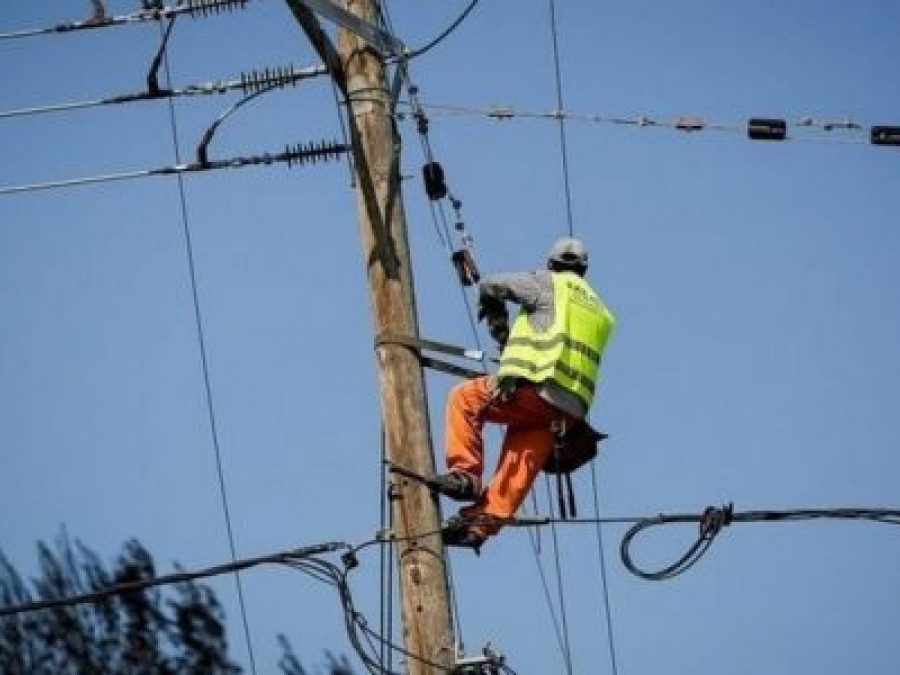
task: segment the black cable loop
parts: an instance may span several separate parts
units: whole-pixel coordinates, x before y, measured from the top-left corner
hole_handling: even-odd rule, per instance
[[[656,581],[669,579],[690,569],[704,554],[722,529],[732,522],[733,509],[730,505],[719,509],[710,506],[700,515],[662,515],[638,522],[627,531],[622,540],[620,550],[622,561],[629,572],[641,578]],[[653,571],[647,571],[640,568],[634,563],[630,551],[631,544],[636,535],[651,527],[666,524],[685,523],[698,522],[698,533],[696,539],[679,559],[663,568]]]
[[[218,129],[224,121],[244,105],[266,93],[278,88],[278,84],[271,84],[267,86],[254,91],[248,94],[232,105],[215,120],[206,130],[197,147],[196,155],[199,164],[204,165],[209,164],[208,153],[208,147]]]
[[[413,50],[406,55],[407,59],[415,58],[424,54],[436,46],[454,32],[468,16],[477,4],[479,0],[471,0],[469,4],[453,23],[452,23],[440,34],[420,48]]]

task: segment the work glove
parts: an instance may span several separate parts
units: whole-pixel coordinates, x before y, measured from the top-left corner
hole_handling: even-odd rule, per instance
[[[506,306],[503,300],[488,296],[482,295],[479,298],[479,306],[477,315],[478,321],[488,318],[489,322],[491,316],[502,316],[505,318],[507,314]]]
[[[487,320],[488,331],[491,336],[497,343],[501,349],[505,346],[509,336],[509,330],[508,319],[504,310],[504,315],[488,315]]]

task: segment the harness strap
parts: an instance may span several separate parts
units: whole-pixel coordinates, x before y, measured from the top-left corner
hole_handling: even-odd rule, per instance
[[[556,475],[558,507],[561,519],[575,518],[577,514],[573,484],[570,472],[558,471]],[[553,450],[555,461],[559,464],[562,450],[564,446],[566,433],[568,432],[568,424],[564,418],[551,423],[551,431],[555,437]]]

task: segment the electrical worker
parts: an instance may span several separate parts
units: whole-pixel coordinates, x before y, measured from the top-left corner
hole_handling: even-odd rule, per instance
[[[497,375],[468,380],[456,386],[449,395],[446,408],[446,458],[449,472],[434,477],[431,483],[436,491],[455,500],[474,502],[449,521],[442,532],[445,545],[479,548],[486,538],[498,532],[502,523],[491,522],[492,517],[503,519],[513,517],[554,449],[553,423],[578,421],[586,417],[595,393],[601,356],[616,319],[584,278],[588,265],[588,253],[582,241],[568,237],[556,241],[550,249],[546,269],[532,272],[497,274],[484,279],[479,286],[479,320],[485,319],[490,333],[502,348]],[[496,472],[485,489],[481,489],[484,455],[482,432],[484,421],[507,425]],[[520,309],[510,331],[505,301],[519,305]]]

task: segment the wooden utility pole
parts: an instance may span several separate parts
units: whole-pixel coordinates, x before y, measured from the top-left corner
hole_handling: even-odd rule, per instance
[[[418,336],[414,291],[399,174],[399,141],[394,127],[384,65],[377,51],[356,34],[341,28],[338,39],[338,53],[343,70],[354,151],[359,223],[376,336],[391,335]],[[456,660],[444,552],[440,539],[440,513],[438,503],[428,489],[416,483],[405,481],[393,504],[394,531],[397,536],[398,568],[405,647],[413,656],[407,660],[410,675],[446,674]],[[384,426],[390,460],[424,475],[434,472],[423,371],[417,356],[407,347],[386,342],[376,349]],[[374,0],[347,0],[346,9],[375,25],[379,21]]]

